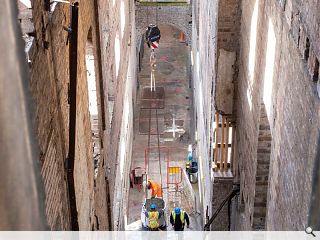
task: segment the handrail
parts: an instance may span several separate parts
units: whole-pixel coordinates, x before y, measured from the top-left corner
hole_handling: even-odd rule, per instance
[[[213,222],[219,213],[226,203],[227,202],[231,200],[239,191],[240,193],[240,189],[238,186],[234,188],[227,196],[222,202],[218,208],[209,220],[205,225],[204,227],[204,231],[210,231],[210,226]]]

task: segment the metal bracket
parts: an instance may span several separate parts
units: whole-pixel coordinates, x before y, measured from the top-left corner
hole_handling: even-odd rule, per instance
[[[66,41],[66,45],[68,45],[71,33],[72,33],[72,30],[70,26],[69,27],[63,26],[63,29],[68,32],[67,40]]]

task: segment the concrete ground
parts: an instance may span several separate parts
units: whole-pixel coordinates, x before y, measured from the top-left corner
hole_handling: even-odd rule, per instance
[[[193,143],[192,102],[192,94],[189,81],[190,77],[189,69],[190,53],[189,47],[179,41],[180,33],[177,29],[167,25],[163,26],[160,25],[161,37],[159,48],[155,52],[157,61],[155,75],[157,89],[156,94],[159,101],[150,102],[150,78],[150,68],[149,61],[150,51],[146,44],[142,64],[141,71],[139,74],[137,100],[134,115],[134,138],[131,169],[138,167],[145,168],[145,151],[150,141],[149,165],[147,169],[148,175],[148,179],[152,179],[162,183],[163,191],[163,196],[166,202],[168,215],[175,206],[179,206],[187,210],[191,216],[191,226],[190,230],[201,230],[199,221],[200,217],[196,212],[193,205],[192,187],[184,177],[177,192],[172,184],[167,182],[180,181],[178,175],[173,174],[169,180],[167,177],[167,167],[181,167],[182,171],[185,167],[185,162],[188,152],[188,145]],[[128,206],[127,230],[141,230],[141,224],[140,219],[142,205],[147,194],[135,188],[130,188]],[[163,109],[141,109],[153,103]],[[160,155],[158,151],[158,137],[157,132],[160,133],[159,139]],[[152,135],[148,139],[149,125]],[[149,115],[151,115],[151,119],[149,123]],[[164,89],[164,94],[160,91]],[[162,104],[164,99],[164,107]]]

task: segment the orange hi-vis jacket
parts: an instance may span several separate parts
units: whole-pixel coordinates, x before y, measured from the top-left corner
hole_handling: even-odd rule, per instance
[[[160,185],[156,182],[152,180],[148,180],[148,181],[150,184],[150,188],[152,192],[151,193],[152,197],[156,197],[156,196],[160,198],[161,196],[162,198],[162,190],[161,185]]]

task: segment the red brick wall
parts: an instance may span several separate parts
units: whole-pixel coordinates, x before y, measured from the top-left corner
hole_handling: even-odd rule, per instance
[[[43,164],[42,173],[45,184],[47,217],[51,229],[62,230],[70,229],[68,203],[68,195],[66,185],[66,173],[63,165],[68,154],[68,135],[69,115],[68,94],[69,72],[69,45],[66,45],[67,33],[62,26],[69,26],[70,6],[59,3],[53,13],[49,15],[44,9],[43,1],[35,0],[33,4],[33,19],[37,36],[31,58],[31,90],[36,103],[36,112],[37,134],[41,152],[41,160]],[[99,61],[96,44],[96,16],[94,0],[89,1],[79,1],[78,61],[77,123],[76,133],[75,181],[79,226],[81,230],[97,229],[97,218],[101,229],[108,229],[106,202],[105,194],[96,199],[103,214],[96,216],[95,208],[94,185],[91,133],[88,105],[88,95],[86,74],[85,57],[86,45],[89,29],[93,28],[94,58]],[[95,191],[100,190],[105,193],[106,186],[104,181],[99,181]],[[101,79],[99,65],[95,64],[97,81]],[[43,41],[48,41],[48,49],[43,48]]]

